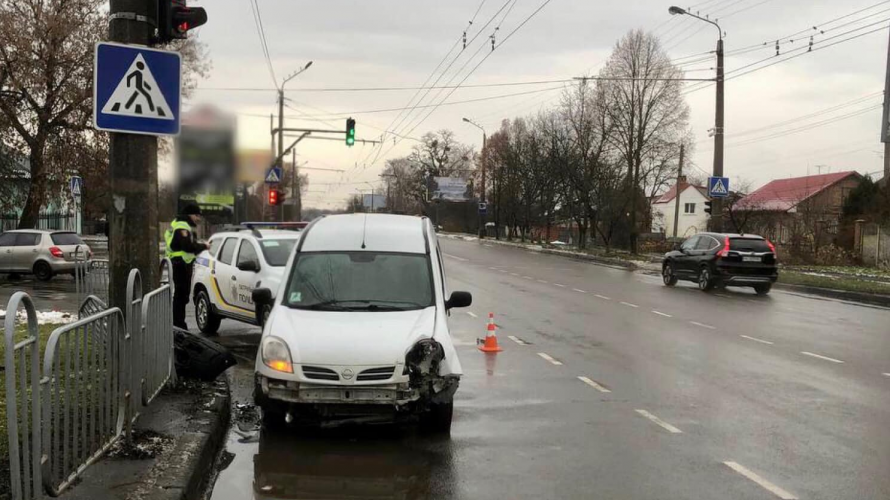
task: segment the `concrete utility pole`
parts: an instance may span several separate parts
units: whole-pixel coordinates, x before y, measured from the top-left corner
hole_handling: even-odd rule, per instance
[[[684,158],[685,150],[685,145],[681,144],[680,149],[679,163],[677,181],[675,187],[675,206],[673,226],[673,238],[676,238],[678,233],[679,210],[680,198],[680,184],[685,178],[683,175]]]
[[[128,274],[133,267],[140,270],[144,287],[151,289],[158,287],[159,278],[158,176],[157,171],[157,138],[153,136],[118,133],[111,133],[109,166],[110,186],[112,195],[109,222],[110,287],[109,292],[110,306],[127,310],[126,293]],[[109,41],[150,46],[155,22],[149,23],[145,19],[156,21],[155,3],[141,0],[110,0]]]
[[[884,179],[890,179],[890,129],[890,101],[890,42],[888,42],[888,47],[886,71],[883,110],[881,132],[881,140],[884,144],[883,166],[884,168]]]
[[[713,25],[718,29],[718,39],[716,52],[717,58],[716,93],[715,125],[714,132],[714,161],[712,175],[718,177],[723,177],[724,151],[724,64],[723,31],[717,22],[691,13],[682,8],[672,5],[669,9],[670,15],[687,15]],[[711,231],[722,231],[723,203],[723,198],[713,198],[712,203],[712,212],[710,220]]]
[[[284,87],[287,83],[310,67],[313,63],[313,61],[309,61],[305,66],[285,78],[278,90],[278,102],[279,106],[278,125],[278,149],[276,158],[278,158],[277,166],[283,167],[283,157],[284,153],[283,148],[284,120],[283,114],[284,112]],[[283,222],[284,216],[284,205],[282,202],[280,209],[280,218]]]
[[[483,144],[482,149],[483,155],[481,165],[481,187],[480,202],[484,204],[486,201],[486,166],[484,153],[486,148],[487,136],[485,129],[480,125],[473,121],[467,118],[463,118],[463,121],[468,123],[480,129],[483,133]],[[484,240],[485,232],[486,215],[479,212],[479,228],[478,237]]]

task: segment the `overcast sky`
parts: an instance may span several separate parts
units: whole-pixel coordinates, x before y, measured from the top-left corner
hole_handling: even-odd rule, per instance
[[[801,56],[726,82],[726,176],[747,179],[756,187],[774,178],[847,170],[881,172],[883,145],[878,141],[888,41],[886,28],[890,20],[890,1],[712,0],[680,5],[718,19],[725,32],[727,78],[793,55]],[[420,86],[447,54],[482,4],[468,35],[470,40],[500,9],[500,13],[460,55],[439,83],[457,84],[492,49],[489,36],[500,23],[495,39],[499,43],[546,0],[364,0],[257,0],[276,82],[311,60],[313,66],[286,86],[286,127],[343,128],[347,113],[357,120],[357,137],[376,140],[400,112],[365,113],[361,111],[406,107],[415,91],[316,92],[302,88]],[[618,39],[631,28],[654,30],[677,63],[683,63],[689,78],[713,77],[714,60],[688,56],[715,49],[717,29],[687,16],[669,16],[667,2],[652,0],[619,1],[553,0],[493,52],[466,80],[464,85],[565,79],[597,72]],[[193,3],[208,9],[209,23],[200,29],[199,38],[208,45],[213,67],[210,77],[201,82],[190,104],[211,102],[238,115],[239,148],[270,148],[269,114],[277,111],[275,91],[215,90],[223,88],[273,89],[274,85],[254,22],[250,0],[205,0]],[[422,122],[431,108],[415,110],[396,130],[413,138],[444,127],[455,131],[459,140],[481,147],[481,131],[461,121],[462,116],[474,119],[492,134],[502,119],[532,114],[559,101],[561,83],[538,85],[457,89],[445,103],[520,93],[527,94],[470,103],[441,106]],[[407,154],[414,141],[403,139],[393,148],[392,134],[376,163],[363,163],[372,146],[345,147],[341,142],[308,140],[298,146],[298,159],[308,167],[344,169],[346,174],[309,170],[310,186],[304,205],[334,208],[357,189],[368,189],[367,181],[379,186],[384,160]],[[703,171],[711,171],[713,146],[707,135],[714,122],[714,88],[709,86],[686,96],[691,107],[691,126],[698,142],[692,161]],[[432,90],[422,104],[439,103],[451,90]],[[300,120],[310,114],[330,123]],[[811,126],[805,130],[766,140],[759,140]],[[735,69],[769,58],[760,64],[732,73]],[[805,50],[813,33],[813,53]],[[775,39],[783,39],[776,59]],[[858,35],[864,36],[826,47]]]

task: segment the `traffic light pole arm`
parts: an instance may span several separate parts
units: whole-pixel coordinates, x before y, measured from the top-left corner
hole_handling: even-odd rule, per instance
[[[341,141],[341,139],[329,137],[317,137],[313,136],[308,139],[320,140],[337,141]],[[367,144],[381,144],[381,141],[373,140],[357,139],[353,139],[357,142],[361,142]],[[289,137],[286,134],[285,137]]]
[[[346,132],[342,130],[316,129],[290,128],[282,128],[281,131],[286,132],[297,132],[318,133],[322,133],[345,134]],[[272,135],[277,134],[279,130],[277,127],[272,130]]]
[[[292,149],[301,141],[305,138],[310,135],[311,132],[307,131],[302,134],[289,146],[279,155],[275,159],[272,164],[274,166],[279,164],[287,154],[289,154]]]

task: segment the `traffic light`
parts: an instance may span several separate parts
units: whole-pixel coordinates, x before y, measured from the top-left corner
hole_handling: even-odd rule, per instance
[[[200,7],[186,7],[186,0],[158,0],[158,11],[157,15],[158,33],[158,43],[164,43],[178,39],[188,39],[187,31],[199,27],[207,22],[207,15],[205,9]]]
[[[346,122],[346,145],[350,147],[354,145],[355,141],[355,120],[349,117]]]
[[[275,206],[279,205],[280,202],[279,197],[279,191],[275,189],[270,189],[268,193],[268,204],[271,206]]]
[[[704,202],[705,206],[704,213],[711,214],[712,212],[712,203],[714,203],[710,200]]]

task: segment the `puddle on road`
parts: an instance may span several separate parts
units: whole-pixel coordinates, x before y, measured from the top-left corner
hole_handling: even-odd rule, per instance
[[[456,483],[451,439],[421,436],[412,425],[366,426],[329,429],[305,428],[266,429],[260,428],[245,379],[253,376],[249,370],[239,369],[232,373],[233,420],[224,454],[226,459],[210,495],[210,500],[335,499],[376,498],[408,499],[421,498],[451,498]]]

